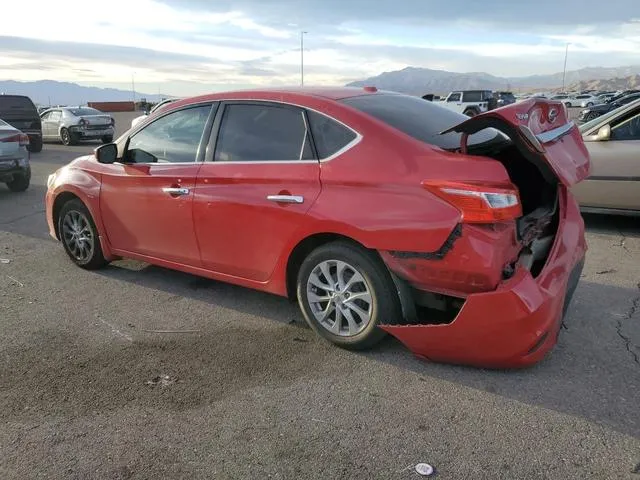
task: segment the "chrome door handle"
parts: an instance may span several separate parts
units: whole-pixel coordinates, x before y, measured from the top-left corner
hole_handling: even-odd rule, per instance
[[[174,187],[165,187],[161,190],[165,193],[170,194],[168,195],[179,196],[187,195],[191,192],[188,188]]]
[[[268,195],[267,198],[269,201],[273,201],[279,203],[287,203],[302,204],[305,198],[301,196],[291,195]]]

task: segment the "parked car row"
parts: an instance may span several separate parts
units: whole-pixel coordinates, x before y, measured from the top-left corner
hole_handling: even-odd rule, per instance
[[[478,90],[461,90],[450,92],[446,97],[442,98],[436,95],[429,94],[421,96],[424,100],[433,101],[440,101],[442,106],[449,109],[466,115],[472,117],[484,112],[515,103],[516,99],[512,92],[504,91]]]

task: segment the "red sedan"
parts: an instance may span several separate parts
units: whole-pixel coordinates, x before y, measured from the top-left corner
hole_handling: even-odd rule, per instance
[[[297,300],[308,324],[319,334],[341,347],[360,349],[373,346],[388,332],[418,355],[432,360],[490,367],[521,367],[539,361],[555,345],[560,325],[580,276],[586,250],[583,221],[569,188],[590,174],[590,160],[580,135],[560,102],[533,99],[469,118],[419,98],[368,88],[252,90],[184,99],[162,108],[111,144],[98,147],[94,154],[76,159],[49,177],[45,208],[51,236],[61,241],[69,257],[80,267],[92,270],[124,257],[269,292]]]

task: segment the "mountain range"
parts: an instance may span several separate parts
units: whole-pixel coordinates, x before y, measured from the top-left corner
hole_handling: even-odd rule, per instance
[[[377,88],[415,95],[423,95],[428,93],[445,94],[453,90],[483,89],[492,90],[533,91],[561,89],[563,82],[563,72],[547,75],[538,75],[519,77],[501,77],[482,72],[460,73],[414,67],[408,67],[401,70],[388,72],[363,80],[349,83],[348,86],[376,86]],[[587,82],[631,77],[640,74],[640,65],[613,68],[599,67],[592,67],[566,72],[565,85],[576,84],[580,82]]]
[[[53,105],[82,105],[94,101],[132,101],[134,92],[111,88],[103,88],[82,86],[74,83],[45,80],[30,82],[20,82],[9,80],[0,82],[0,94],[17,94],[29,96],[35,104],[44,106]],[[135,97],[137,101],[144,98],[149,102],[156,102],[166,97],[165,95],[149,94],[136,92]]]

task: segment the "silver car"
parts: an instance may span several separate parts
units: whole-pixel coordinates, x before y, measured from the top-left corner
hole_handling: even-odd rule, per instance
[[[115,132],[115,120],[109,115],[90,107],[62,107],[48,110],[41,114],[43,140],[48,141],[59,140],[65,145],[73,145],[83,140],[101,140],[103,144],[112,142]]]

